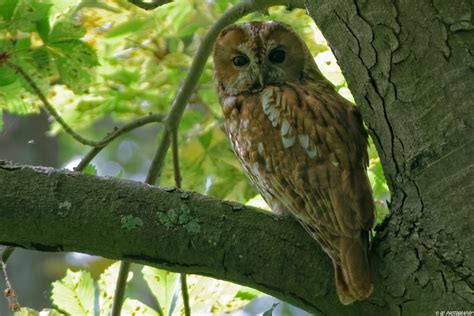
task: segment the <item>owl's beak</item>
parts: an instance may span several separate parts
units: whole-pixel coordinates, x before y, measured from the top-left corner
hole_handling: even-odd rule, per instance
[[[263,88],[265,84],[265,80],[263,79],[265,79],[261,71],[259,74],[259,83],[262,88]]]
[[[252,92],[255,93],[262,91],[262,90],[264,86],[264,81],[265,83],[264,77],[260,71],[257,80],[252,84],[251,89]]]

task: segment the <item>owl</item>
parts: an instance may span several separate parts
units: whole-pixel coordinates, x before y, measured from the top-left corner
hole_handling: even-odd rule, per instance
[[[312,237],[317,241],[332,260],[335,272],[336,289],[341,302],[347,304],[367,298],[373,290],[368,259],[368,234],[374,223],[374,204],[366,170],[368,164],[367,137],[359,110],[336,92],[333,86],[321,74],[309,50],[304,42],[290,26],[276,21],[254,22],[232,25],[224,29],[216,40],[213,51],[214,71],[214,80],[224,116],[225,130],[233,149],[245,172],[275,213],[294,216]]]

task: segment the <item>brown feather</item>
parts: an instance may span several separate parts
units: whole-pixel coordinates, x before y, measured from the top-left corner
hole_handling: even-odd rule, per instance
[[[237,157],[251,180],[275,212],[293,214],[311,236],[317,240],[334,262],[336,286],[341,302],[345,304],[368,297],[373,289],[368,258],[368,233],[374,222],[373,198],[365,169],[368,163],[367,138],[359,111],[336,92],[332,86],[320,74],[306,46],[299,36],[286,25],[279,22],[252,22],[233,26],[223,31],[214,47],[215,80],[223,109],[226,131]],[[283,62],[274,63],[269,60],[269,52],[275,49],[285,50],[286,56]],[[231,63],[235,55],[245,55],[249,61],[246,66],[236,66]]]

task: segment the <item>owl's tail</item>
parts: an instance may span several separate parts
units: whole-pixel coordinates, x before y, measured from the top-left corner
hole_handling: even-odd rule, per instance
[[[370,296],[373,290],[372,278],[368,258],[368,248],[369,244],[368,239],[368,231],[361,230],[360,238],[355,238],[341,237],[340,244],[340,265],[333,261],[335,271],[336,287],[340,301],[345,305],[351,304],[356,300],[361,300]]]

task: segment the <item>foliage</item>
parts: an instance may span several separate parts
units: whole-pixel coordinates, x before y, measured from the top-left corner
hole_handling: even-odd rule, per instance
[[[94,282],[90,274],[85,271],[75,272],[68,270],[64,278],[53,283],[51,298],[53,303],[58,309],[42,310],[45,315],[97,315],[106,316],[110,315],[112,300],[114,294],[115,282],[119,269],[118,261],[106,269],[100,276],[98,281]],[[230,313],[242,307],[259,294],[256,290],[247,289],[231,283],[199,276],[188,276],[188,283],[191,308],[196,315],[220,315],[224,313]],[[179,286],[179,274],[144,266],[141,273],[156,300],[157,310],[138,300],[129,298],[124,301],[123,310],[123,315],[148,316],[163,315],[178,316],[183,314],[183,306],[182,299],[178,298]],[[24,308],[14,316],[25,316],[40,315],[37,311]],[[133,279],[133,273],[129,273],[129,280]],[[98,306],[94,309],[94,303],[98,299]],[[96,287],[94,283],[99,283]]]
[[[27,80],[6,64],[5,60],[22,68],[63,118],[75,131],[95,137],[116,123],[122,124],[149,113],[166,113],[181,81],[185,77],[202,37],[215,20],[235,1],[227,0],[177,0],[152,11],[144,11],[123,0],[108,1],[92,0],[71,1],[53,0],[0,0],[0,109],[16,114],[27,115],[39,112],[43,105],[38,94]],[[222,130],[222,115],[212,83],[212,69],[209,61],[193,94],[179,126],[179,149],[184,188],[222,198],[265,207],[241,169]],[[85,271],[67,273],[65,278],[53,284],[52,302],[61,310],[76,315],[94,314],[94,296],[98,295],[100,316],[109,314],[118,266],[114,265],[104,271],[97,282]],[[288,10],[282,6],[269,9],[268,15],[254,14],[244,19],[278,19],[292,25],[306,40],[321,70],[334,84],[342,95],[352,100],[349,89],[326,42],[312,20],[302,10]],[[239,308],[259,294],[222,281],[192,276],[189,281],[192,310],[215,314],[228,312]],[[141,178],[149,163],[144,157],[151,157],[156,139],[148,134],[130,133],[125,140],[107,147],[101,155],[119,166],[111,173],[132,179]],[[124,311],[141,315],[178,315],[182,313],[182,301],[175,292],[176,274],[145,267],[142,271],[144,279],[159,304],[157,310],[129,297],[125,300]],[[372,145],[370,152],[369,174],[377,204],[379,222],[386,213],[385,201],[390,197],[377,154]],[[51,135],[60,134],[63,140],[61,154],[64,162],[84,153],[84,147],[65,138],[60,124],[52,123]],[[171,158],[167,159],[161,182],[165,186],[174,186]],[[140,218],[122,218],[122,227],[129,230],[143,224]],[[89,165],[84,172],[94,175],[107,173],[99,165]],[[23,309],[17,315],[35,315],[34,311]],[[95,288],[93,283],[98,283],[98,294]]]

